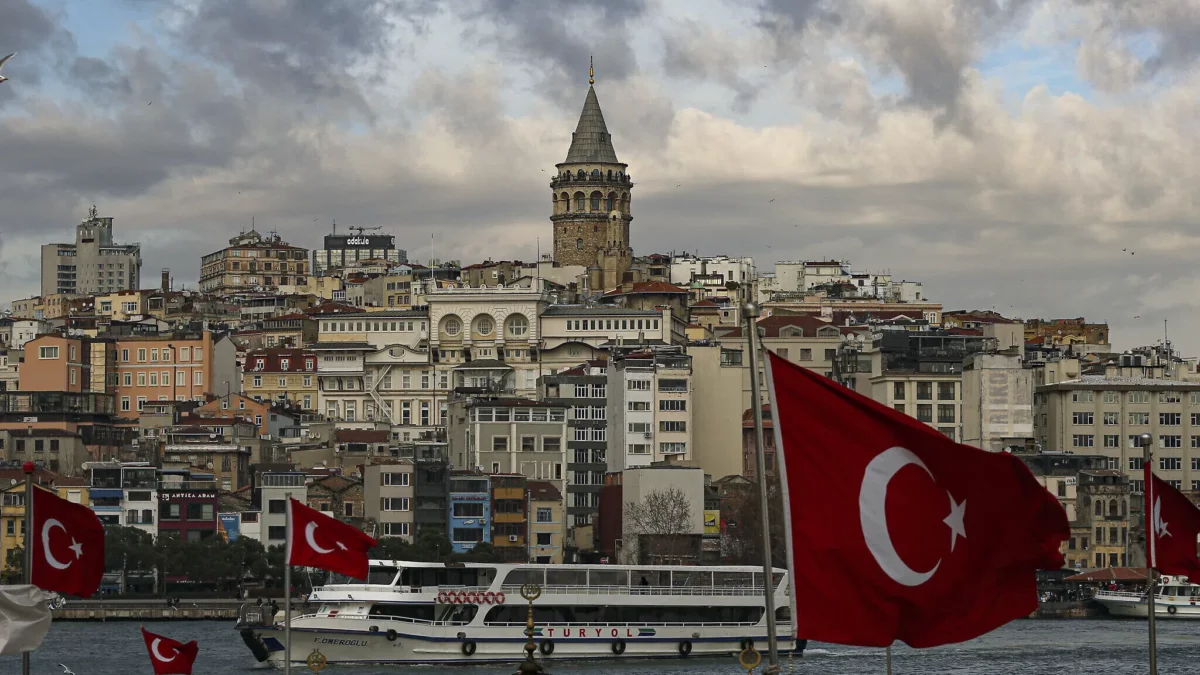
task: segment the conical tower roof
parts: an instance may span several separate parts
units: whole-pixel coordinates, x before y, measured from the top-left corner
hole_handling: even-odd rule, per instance
[[[593,86],[589,88],[577,127],[572,136],[572,141],[564,163],[619,163]]]

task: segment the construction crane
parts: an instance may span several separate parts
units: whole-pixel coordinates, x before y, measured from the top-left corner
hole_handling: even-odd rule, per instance
[[[353,226],[349,226],[348,229],[352,231],[357,231],[360,237],[365,231],[377,231],[382,229],[382,226],[370,227]]]

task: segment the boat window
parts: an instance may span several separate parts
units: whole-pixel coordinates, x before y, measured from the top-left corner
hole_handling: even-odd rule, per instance
[[[631,580],[633,585],[646,586],[670,586],[670,572],[662,570],[633,570],[631,573]]]
[[[790,622],[791,616],[790,607],[785,605],[776,609],[776,620],[780,622]]]
[[[445,577],[444,585],[453,586],[478,586],[478,571],[473,568],[462,568],[458,569],[444,569]],[[438,570],[440,573],[444,570]]]
[[[763,607],[743,606],[714,606],[706,607],[662,605],[649,607],[627,606],[534,606],[534,620],[536,624],[570,624],[574,625],[597,624],[755,624],[760,621],[764,612]],[[485,624],[524,624],[527,618],[527,608],[514,605],[505,605],[491,608],[485,618]]]
[[[714,585],[720,587],[736,587],[741,588],[752,586],[752,577],[751,573],[745,572],[723,572],[719,571],[714,573]]]
[[[369,614],[371,616],[389,617],[405,619],[413,619],[423,621],[434,621],[434,606],[430,604],[376,604],[371,607]]]
[[[504,585],[522,585],[528,583],[533,583],[541,586],[545,586],[545,577],[543,568],[519,568],[510,571],[504,581]]]
[[[706,587],[712,585],[712,573],[707,571],[673,571],[671,577],[672,586],[679,587],[693,587],[697,586]]]
[[[366,583],[376,585],[391,585],[396,577],[396,569],[391,567],[371,566],[369,570],[367,581]]]
[[[550,569],[546,571],[546,584],[552,586],[587,586],[587,571],[570,569],[563,570],[557,569]]]
[[[627,570],[610,570],[592,569],[589,573],[591,586],[628,586],[629,582],[629,574]]]

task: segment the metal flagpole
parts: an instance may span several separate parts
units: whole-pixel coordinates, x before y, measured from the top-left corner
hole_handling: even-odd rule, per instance
[[[885,650],[886,662],[886,671],[887,675],[892,675],[892,650],[891,645],[888,645]]]
[[[1142,433],[1138,439],[1143,449],[1143,455],[1145,483],[1144,488],[1146,496],[1143,521],[1146,539],[1147,567],[1147,602],[1149,649],[1149,675],[1157,675],[1156,662],[1156,622],[1155,612],[1156,606],[1156,573],[1155,569],[1156,559],[1156,525],[1154,511],[1152,458],[1153,454],[1151,449],[1153,438],[1150,433]]]
[[[759,342],[757,319],[761,312],[756,302],[749,302],[744,305],[743,314],[749,336],[750,358],[752,364],[751,375],[751,399],[756,439],[756,462],[760,500],[763,552],[764,595],[768,637],[768,665],[764,670],[764,675],[781,672],[779,664],[774,596],[773,569],[770,533],[768,484],[766,474],[761,394],[759,382],[759,366],[766,367],[765,363],[760,362],[761,352]]]
[[[291,570],[290,559],[293,542],[292,513],[292,499],[289,495],[286,513],[286,520],[285,529],[286,539],[284,567],[285,604],[284,633],[284,671],[285,675],[291,675],[291,633],[290,629],[291,617]]]
[[[33,519],[32,515],[33,505],[33,476],[35,469],[33,462],[26,462],[22,465],[25,478],[25,498],[24,538],[23,578],[26,585],[31,584],[32,564],[32,539]],[[22,675],[30,675],[31,667],[30,652],[22,652]]]

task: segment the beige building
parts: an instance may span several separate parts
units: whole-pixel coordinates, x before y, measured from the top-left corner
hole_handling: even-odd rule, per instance
[[[276,405],[293,404],[308,412],[316,412],[318,400],[317,377],[317,357],[315,352],[302,349],[284,348],[268,348],[247,353],[243,360],[243,370],[241,380],[241,391],[250,398]]]
[[[628,468],[649,465],[655,462],[691,462],[693,393],[691,357],[678,347],[670,346],[650,349],[612,358],[608,363],[607,408],[608,429],[592,429],[592,433],[607,433],[607,462],[609,471],[622,471]]]
[[[559,564],[563,563],[564,541],[566,526],[562,493],[553,484],[543,481],[527,481],[527,487],[529,510],[529,538],[528,545],[530,561],[540,564]]]
[[[695,564],[700,560],[700,539],[704,532],[705,490],[705,473],[700,467],[658,464],[653,466],[632,467],[622,472],[620,481],[623,515],[620,541],[614,553],[620,564]],[[681,495],[683,503],[676,504],[668,499],[669,504],[677,507],[678,516],[686,509],[686,516],[681,523],[659,523],[665,526],[682,524],[682,528],[664,537],[662,532],[642,532],[635,519],[630,516],[630,507],[642,503],[653,492],[668,494],[674,491]],[[640,544],[645,537],[664,539],[677,534],[685,541],[677,542],[658,541],[650,550],[642,551]],[[690,546],[694,538],[695,547]]]
[[[748,355],[740,347],[736,348],[720,343],[688,346],[688,354],[692,357],[693,372],[692,379],[694,389],[702,394],[694,397],[692,417],[692,461],[712,476],[740,475],[742,471],[742,431],[740,406],[749,405],[749,393],[742,394],[749,385]]]
[[[412,460],[377,460],[372,464],[366,465],[363,470],[364,514],[368,521],[374,520],[377,525],[375,537],[399,537],[411,542],[416,532],[413,516],[413,509],[415,505],[414,484],[414,466]]]
[[[201,263],[200,287],[203,292],[221,294],[259,291],[278,292],[280,286],[294,285],[298,280],[307,278],[309,267],[307,249],[292,246],[275,235],[264,237],[253,229],[229,239],[229,246],[219,251],[203,256]]]
[[[113,243],[113,217],[99,217],[94,205],[86,219],[76,226],[76,240],[74,244],[46,244],[41,247],[41,296],[60,294],[71,296],[93,295],[121,290],[138,288],[140,284],[141,257],[139,244],[123,245]]]
[[[518,474],[528,479],[549,482],[562,493],[566,489],[566,408],[551,403],[512,398],[456,398],[450,402],[447,431],[451,465],[462,470],[477,470],[491,474]]]
[[[1052,369],[1036,373],[1034,394],[1035,436],[1041,450],[1100,455],[1108,458],[1108,468],[1121,470],[1129,479],[1135,493],[1143,490],[1142,450],[1137,439],[1146,432],[1152,435],[1156,474],[1179,489],[1200,491],[1200,383],[1117,376],[1076,375],[1072,378],[1053,381],[1059,373]],[[1056,365],[1065,373],[1078,373],[1078,363],[1064,362]]]
[[[962,381],[962,443],[994,452],[1030,449],[1033,439],[1033,371],[1025,367],[1019,353],[973,354],[963,366]]]

